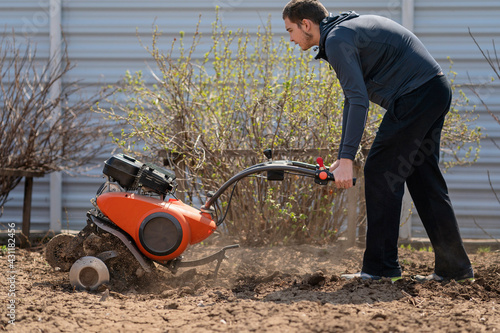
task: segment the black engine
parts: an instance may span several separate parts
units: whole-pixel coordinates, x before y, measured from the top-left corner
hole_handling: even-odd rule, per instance
[[[150,163],[144,163],[140,162],[134,158],[123,154],[117,154],[105,161],[105,165],[102,172],[107,176],[111,178],[110,181],[115,181],[127,191],[134,191],[141,189],[146,192],[152,192],[164,196],[170,193],[174,193],[177,185],[175,173],[171,171]]]

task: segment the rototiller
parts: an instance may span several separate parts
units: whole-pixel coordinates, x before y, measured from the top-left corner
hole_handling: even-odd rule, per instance
[[[69,272],[71,285],[79,289],[95,290],[104,283],[108,283],[111,277],[125,281],[153,271],[156,264],[164,266],[174,274],[180,267],[192,267],[218,261],[213,277],[216,277],[226,250],[238,247],[238,245],[226,246],[213,255],[195,261],[183,261],[181,255],[190,245],[198,243],[209,237],[224,220],[227,212],[223,213],[217,201],[223,192],[243,178],[254,174],[266,172],[268,180],[279,181],[283,180],[286,173],[312,177],[317,184],[324,185],[334,180],[333,174],[324,166],[321,158],[317,159],[317,165],[285,160],[272,161],[272,153],[269,149],[264,152],[269,161],[251,166],[232,177],[214,193],[207,196],[205,204],[199,209],[194,208],[175,198],[175,191],[177,186],[175,174],[171,171],[152,164],[142,163],[131,157],[122,154],[114,155],[105,162],[103,173],[108,179],[98,190],[96,197],[91,200],[94,207],[87,214],[87,225],[75,236],[68,234],[60,234],[51,239],[46,248],[46,260],[53,268]]]

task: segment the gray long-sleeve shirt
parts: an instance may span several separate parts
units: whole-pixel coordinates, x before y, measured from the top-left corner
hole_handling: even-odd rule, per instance
[[[316,59],[324,59],[328,61],[336,73],[345,95],[342,136],[338,157],[354,160],[364,129],[370,100],[388,110],[397,98],[417,88],[437,75],[442,69],[429,53],[419,39],[410,31],[393,21],[386,18],[374,15],[359,15],[354,12],[349,12],[325,18],[320,24],[320,40],[319,51]]]

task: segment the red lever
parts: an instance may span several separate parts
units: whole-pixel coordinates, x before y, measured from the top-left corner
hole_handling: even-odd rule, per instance
[[[326,169],[324,165],[324,163],[322,157],[317,157],[316,161],[318,164],[320,168],[320,170]]]

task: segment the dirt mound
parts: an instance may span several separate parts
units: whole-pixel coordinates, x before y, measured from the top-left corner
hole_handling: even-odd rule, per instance
[[[8,324],[9,317],[1,316],[0,327],[8,331],[23,332],[100,332],[108,330],[115,332],[215,332],[336,332],[357,331],[378,332],[382,331],[405,332],[416,330],[420,332],[452,331],[457,332],[478,332],[500,330],[500,253],[492,252],[471,255],[477,279],[475,283],[459,284],[453,281],[445,283],[430,282],[418,284],[411,279],[413,275],[433,272],[433,253],[400,249],[400,259],[404,270],[403,279],[394,283],[384,279],[380,281],[345,280],[340,278],[341,273],[359,271],[363,250],[358,248],[343,249],[339,246],[321,246],[301,245],[296,246],[261,248],[241,248],[227,251],[228,259],[222,263],[217,280],[212,279],[215,263],[190,269],[180,269],[176,275],[162,269],[127,282],[113,281],[96,292],[74,291],[69,282],[68,273],[56,271],[48,265],[40,251],[16,250],[16,292],[15,325]],[[221,246],[209,246],[195,245],[184,253],[187,260],[196,259],[216,252]],[[8,272],[6,256],[1,259],[2,271]],[[2,279],[2,289],[8,290],[7,281]]]

